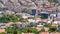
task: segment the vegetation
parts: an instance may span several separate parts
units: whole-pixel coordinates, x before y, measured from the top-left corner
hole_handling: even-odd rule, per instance
[[[18,34],[22,34],[22,32],[18,30]]]
[[[24,28],[20,30],[22,32],[27,33],[31,32],[29,33],[38,33],[36,29],[34,28]]]
[[[7,33],[12,34],[17,34],[17,29],[11,28],[12,27],[7,27],[6,30]]]
[[[50,27],[49,30],[49,32],[56,32],[57,30],[57,28],[55,27]]]
[[[24,20],[28,21],[28,20],[20,17],[20,18],[15,15],[2,15],[4,16],[0,17],[0,23],[4,23],[13,22],[18,22],[18,21],[22,22]]]
[[[53,2],[58,3],[58,0],[48,0],[49,2]]]
[[[50,28],[52,26],[49,24],[45,24],[44,27],[46,27]]]
[[[10,33],[13,34],[17,34],[17,33],[21,34],[22,32],[25,33],[33,33],[38,34],[38,31],[34,28],[23,28],[19,30],[16,28],[16,29],[9,27],[7,27],[6,30],[6,32],[10,34]]]
[[[60,25],[58,25],[57,33],[58,32],[60,32]]]
[[[49,2],[53,2],[53,0],[48,0]]]
[[[41,19],[46,19],[45,16],[41,16]]]
[[[34,28],[30,28],[30,30],[29,28],[30,32],[35,33],[37,33],[37,30]]]
[[[1,32],[0,34],[7,34],[5,32]]]
[[[19,31],[26,33],[27,31],[27,29],[25,28],[23,28]]]
[[[4,16],[0,17],[0,22],[3,23],[11,22],[15,22],[18,21],[18,17],[14,15],[2,15]]]

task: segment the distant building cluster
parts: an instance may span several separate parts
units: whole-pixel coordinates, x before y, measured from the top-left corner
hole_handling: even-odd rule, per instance
[[[43,15],[43,17],[44,15],[46,19],[47,18],[53,20],[55,24],[55,21],[57,24],[60,20],[59,17],[60,19],[60,4],[59,0],[57,0],[58,2],[59,3],[51,2],[50,2],[46,0],[0,0],[0,16],[4,14],[14,14],[25,13],[29,14],[33,16],[38,16],[39,17]],[[23,17],[24,17],[24,16],[23,15]],[[26,16],[26,18],[27,18],[27,17]]]
[[[46,24],[50,24],[57,25],[55,24],[60,25],[60,0],[56,0],[57,2],[58,3],[52,2],[47,1],[49,0],[0,0],[0,16],[2,16],[4,14],[10,14],[17,15],[25,19],[26,18],[27,18],[31,26],[32,25],[33,25],[37,23],[37,26],[42,26]],[[21,27],[25,27],[26,23],[24,23],[19,26],[17,27],[23,26]],[[2,26],[1,28],[3,28]],[[45,32],[44,31],[44,33],[45,33]]]

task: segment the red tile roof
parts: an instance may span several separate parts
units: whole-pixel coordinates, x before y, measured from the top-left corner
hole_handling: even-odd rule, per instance
[[[0,29],[0,33],[3,32],[5,32],[5,29]]]
[[[41,34],[49,34],[49,32],[40,32],[42,33],[38,33]]]

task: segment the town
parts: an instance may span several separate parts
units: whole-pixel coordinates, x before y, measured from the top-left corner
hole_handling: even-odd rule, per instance
[[[60,0],[0,0],[0,34],[60,34]]]

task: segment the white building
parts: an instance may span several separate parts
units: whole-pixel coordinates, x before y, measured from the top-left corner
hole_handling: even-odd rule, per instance
[[[36,22],[36,21],[32,19],[28,19],[28,20],[31,24],[32,21],[33,23]]]
[[[23,18],[34,17],[30,15],[31,14],[23,13],[22,15],[22,19]]]

